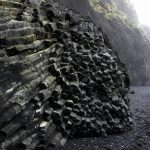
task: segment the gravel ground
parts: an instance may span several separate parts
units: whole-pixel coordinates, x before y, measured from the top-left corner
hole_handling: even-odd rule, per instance
[[[60,148],[55,148],[55,150],[150,150],[150,87],[132,87],[132,88],[135,92],[135,94],[131,94],[129,95],[131,99],[131,110],[133,114],[134,125],[133,130],[123,134],[110,136],[106,138],[100,138],[102,137],[94,138],[84,138],[69,140],[64,147]]]

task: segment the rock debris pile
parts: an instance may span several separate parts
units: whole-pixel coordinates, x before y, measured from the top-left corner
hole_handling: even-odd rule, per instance
[[[91,22],[89,18],[77,13],[73,12],[73,10],[63,9],[52,1],[4,0],[0,0],[0,90],[0,149],[5,150],[19,149],[36,150],[48,149],[51,146],[55,146],[64,145],[67,139],[73,137],[98,135],[106,137],[109,134],[122,132],[127,130],[132,126],[132,121],[129,106],[129,100],[127,95],[129,87],[129,80],[124,66],[120,61],[116,52],[107,47],[101,31]]]

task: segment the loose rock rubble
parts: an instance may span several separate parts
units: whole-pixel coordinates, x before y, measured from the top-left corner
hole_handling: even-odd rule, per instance
[[[116,52],[107,47],[101,31],[91,22],[89,18],[73,12],[73,10],[63,9],[55,3],[51,1],[15,0],[0,0],[0,55],[0,141],[2,150],[6,149],[10,150],[23,149],[38,150],[47,149],[51,146],[55,146],[64,145],[68,138],[74,137],[89,136],[97,135],[106,137],[108,134],[124,132],[132,126],[131,114],[129,108],[129,100],[127,96],[129,85],[129,80],[124,66],[120,61]]]

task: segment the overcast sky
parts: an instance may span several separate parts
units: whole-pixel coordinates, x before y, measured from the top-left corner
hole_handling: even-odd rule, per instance
[[[150,26],[150,0],[130,0],[134,6],[136,10],[139,20],[140,23],[143,24]]]

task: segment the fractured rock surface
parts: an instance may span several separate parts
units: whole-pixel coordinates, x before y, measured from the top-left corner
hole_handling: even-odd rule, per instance
[[[129,106],[129,100],[127,96],[129,85],[129,80],[124,66],[120,61],[116,52],[108,48],[104,43],[103,35],[100,30],[91,22],[89,18],[73,12],[72,10],[63,9],[52,1],[27,1],[17,0],[13,1],[9,0],[0,0],[0,55],[0,144],[2,150],[31,149],[40,149],[38,150],[47,149],[51,146],[60,145],[64,145],[67,139],[72,137],[98,135],[101,136],[106,136],[111,133],[119,133],[127,130],[132,126],[132,121]]]

